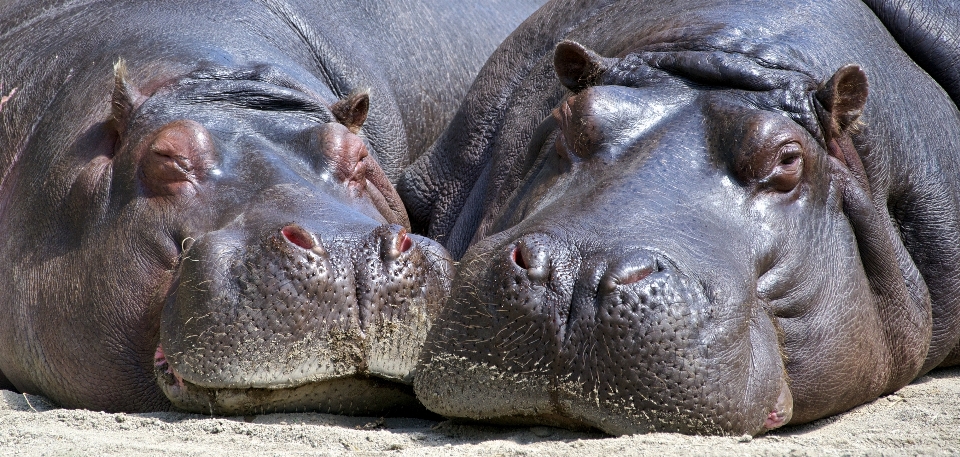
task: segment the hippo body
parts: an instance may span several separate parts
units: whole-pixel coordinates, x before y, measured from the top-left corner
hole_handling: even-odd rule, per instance
[[[0,385],[49,397],[63,406],[115,411],[150,411],[175,407],[208,413],[252,414],[286,410],[313,410],[352,414],[383,414],[415,407],[410,376],[428,325],[449,285],[450,259],[440,245],[407,232],[407,217],[391,183],[400,170],[436,139],[489,52],[541,2],[297,1],[152,2],[151,1],[8,1],[0,10],[0,93],[0,305]]]
[[[652,2],[556,0],[545,5],[510,36],[490,58],[449,127],[430,151],[405,171],[397,186],[415,228],[442,242],[460,262],[450,299],[429,333],[415,379],[415,392],[428,408],[446,416],[505,422],[598,428],[612,434],[663,431],[694,433],[752,434],[841,412],[895,390],[938,365],[957,364],[960,314],[960,114],[946,91],[957,93],[956,67],[926,72],[897,43],[907,22],[944,5],[884,10],[885,2],[829,1],[774,2],[713,0]],[[913,48],[925,66],[958,58],[958,48]],[[922,23],[956,30],[949,17]],[[869,6],[883,12],[889,30]],[[937,30],[922,36],[935,45]]]

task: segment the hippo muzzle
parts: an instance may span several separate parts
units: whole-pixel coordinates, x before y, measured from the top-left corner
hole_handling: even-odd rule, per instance
[[[784,368],[777,354],[776,330],[758,305],[721,299],[698,278],[684,273],[668,255],[647,249],[619,250],[615,247],[584,244],[554,231],[528,233],[517,238],[498,234],[473,247],[463,259],[450,305],[438,318],[440,331],[431,334],[416,381],[418,397],[431,409],[445,415],[510,423],[542,423],[575,428],[597,428],[616,434],[666,430],[688,433],[757,433],[781,426],[790,419],[793,405]],[[473,386],[465,390],[452,386]]]
[[[378,223],[361,215],[352,215],[350,206],[333,203],[277,214],[278,205],[262,211],[251,210],[222,229],[201,235],[183,253],[173,291],[164,309],[155,366],[162,390],[178,409],[221,414],[280,411],[319,410],[334,413],[372,415],[402,412],[409,414],[422,409],[411,393],[412,374],[427,330],[449,288],[450,261],[443,248],[428,239],[408,234],[404,226]],[[291,188],[278,189],[276,201],[293,193]]]

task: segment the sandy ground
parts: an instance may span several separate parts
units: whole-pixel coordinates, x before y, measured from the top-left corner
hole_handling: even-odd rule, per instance
[[[283,414],[220,418],[181,413],[117,414],[56,408],[40,397],[0,390],[0,455],[137,455],[156,456],[383,455],[420,455],[449,457],[462,455],[525,456],[714,455],[891,455],[960,455],[960,369],[936,371],[895,393],[849,412],[804,426],[792,427],[761,437],[695,437],[672,434],[657,434],[614,437],[542,427],[507,428],[405,418],[360,418],[319,414]]]

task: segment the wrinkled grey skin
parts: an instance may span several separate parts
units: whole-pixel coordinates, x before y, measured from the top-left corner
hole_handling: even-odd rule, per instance
[[[960,103],[960,73],[956,70],[960,63],[960,23],[956,19],[960,14],[960,5],[950,0],[864,0],[900,45],[911,57],[914,61],[937,81],[951,97],[955,104]]]
[[[113,411],[145,411],[178,408],[209,413],[249,414],[285,410],[313,410],[353,414],[412,413],[421,408],[412,396],[411,373],[427,329],[450,285],[451,260],[439,244],[407,232],[407,217],[390,180],[436,138],[488,54],[540,2],[235,1],[220,2],[76,1],[7,2],[0,11],[0,93],[0,233],[4,234],[0,250],[0,386],[50,397],[61,405]]]
[[[689,433],[753,434],[838,413],[899,388],[947,359],[960,337],[960,223],[958,219],[960,115],[946,92],[904,53],[867,5],[851,1],[761,2],[748,1],[645,2],[640,1],[549,2],[508,38],[486,64],[451,125],[427,154],[405,171],[397,187],[416,228],[441,241],[460,262],[451,296],[428,335],[415,381],[415,393],[428,408],[446,416],[504,422],[598,428],[613,435],[661,430]]]

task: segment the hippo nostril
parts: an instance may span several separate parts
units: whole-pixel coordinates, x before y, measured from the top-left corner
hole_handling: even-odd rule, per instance
[[[405,229],[398,234],[397,241],[397,247],[399,252],[403,253],[409,251],[413,246],[413,242],[411,238],[405,233]]]
[[[383,261],[392,261],[397,259],[404,253],[413,248],[414,242],[412,238],[407,235],[406,229],[398,225],[391,225],[387,231],[381,234],[380,254]]]
[[[522,269],[527,269],[528,267],[521,250],[519,246],[516,246],[512,252],[511,257],[514,263]]]
[[[550,242],[545,237],[537,235],[528,235],[519,241],[511,252],[511,258],[518,267],[526,271],[526,275],[532,280],[539,281],[545,281],[550,277],[552,265],[551,257]]]
[[[642,268],[638,268],[632,271],[627,272],[626,276],[625,276],[618,282],[622,285],[626,285],[638,282],[642,280],[648,276],[653,272],[653,268],[649,267],[644,267]]]
[[[608,293],[612,292],[619,286],[634,284],[642,281],[655,272],[662,271],[662,267],[658,261],[646,255],[642,255],[618,266],[611,267],[603,277],[599,285],[601,293]]]
[[[288,241],[304,249],[309,250],[314,248],[317,244],[314,240],[313,236],[299,225],[292,224],[286,226],[281,229],[281,232]]]

